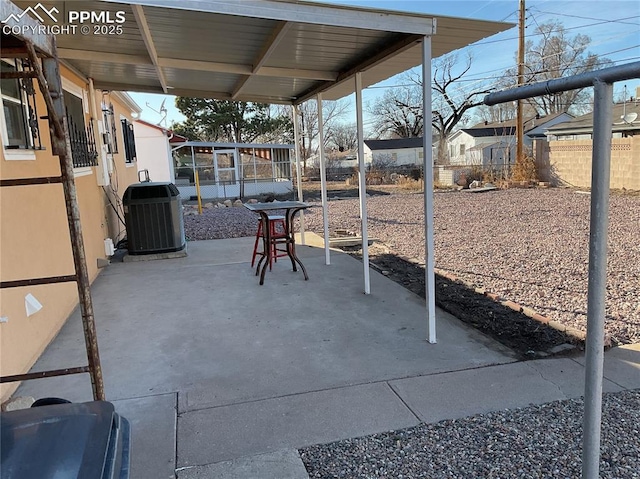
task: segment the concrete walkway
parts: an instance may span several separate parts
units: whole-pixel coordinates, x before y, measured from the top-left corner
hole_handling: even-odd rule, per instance
[[[451,418],[583,395],[583,358],[563,358],[520,362],[505,348],[442,311],[437,312],[438,344],[427,344],[424,301],[382,275],[371,270],[371,295],[363,295],[362,264],[345,254],[333,252],[331,266],[324,265],[324,250],[299,246],[299,254],[309,271],[310,281],[291,271],[289,261],[281,258],[260,287],[249,264],[253,238],[192,242],[184,259],[111,264],[95,282],[92,290],[107,397],[133,424],[132,478],[250,478],[307,479],[296,448]],[[33,370],[73,366],[85,363],[80,315],[76,311]],[[640,347],[612,349],[607,355],[605,391],[640,388]],[[92,400],[88,375],[28,381],[19,390],[17,395],[58,396],[77,401]]]

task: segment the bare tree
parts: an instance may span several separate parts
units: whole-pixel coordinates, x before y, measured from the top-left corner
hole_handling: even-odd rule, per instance
[[[580,34],[573,36],[568,35],[562,23],[556,20],[537,25],[534,35],[541,37],[535,45],[532,40],[526,41],[525,52],[525,83],[533,83],[557,79],[596,70],[614,65],[612,61],[587,51],[591,41],[589,36]],[[532,108],[534,114],[546,115],[568,111],[574,114],[581,114],[591,111],[591,89],[577,89],[537,97],[527,100],[528,105]],[[503,89],[515,86],[517,76],[515,67],[506,71],[504,77],[508,82],[500,85]]]
[[[418,84],[411,78],[406,77],[409,83],[385,91],[382,97],[378,98],[368,110],[374,119],[373,129],[378,138],[399,138],[420,137],[423,133],[422,94]]]
[[[319,145],[318,138],[318,120],[317,103],[314,99],[301,104],[298,108],[301,126],[300,138],[301,142],[300,148],[301,150],[303,173],[306,172],[307,164],[307,160],[313,155],[317,153]],[[348,108],[348,103],[342,99],[337,101],[323,101],[324,142],[326,142],[331,136],[333,127],[335,122]]]
[[[458,124],[467,122],[467,111],[482,104],[484,96],[489,93],[489,89],[482,89],[469,92],[462,88],[459,81],[469,72],[473,60],[469,55],[460,69],[457,55],[453,54],[442,57],[434,62],[434,74],[432,82],[433,99],[431,117],[432,125],[436,132],[438,140],[438,151],[436,163],[447,163],[448,155],[446,140]],[[423,135],[422,90],[422,78],[414,73],[409,73],[405,78],[407,84],[386,91],[384,95],[375,102],[369,112],[375,117],[374,124],[379,137],[419,137]]]
[[[459,123],[467,121],[467,114],[469,110],[482,104],[485,95],[489,93],[490,89],[482,89],[469,92],[464,90],[458,83],[470,70],[472,63],[472,58],[469,54],[461,69],[455,74],[458,64],[458,59],[456,53],[439,58],[435,63],[432,88],[434,93],[432,124],[438,135],[438,144],[437,163],[447,163],[448,157],[447,139]]]
[[[337,123],[332,126],[328,136],[328,142],[329,146],[337,150],[342,151],[355,150],[357,147],[357,128],[355,124],[351,123],[348,124],[344,123]]]

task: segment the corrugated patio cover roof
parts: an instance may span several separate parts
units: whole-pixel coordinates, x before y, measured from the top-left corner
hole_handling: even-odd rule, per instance
[[[422,63],[420,42],[424,35],[432,35],[432,57],[437,57],[509,28],[512,24],[465,19],[283,0],[174,0],[44,1],[45,6],[56,6],[65,19],[69,10],[126,12],[122,35],[61,35],[56,38],[60,57],[95,82],[98,89],[161,93],[184,96],[278,103],[299,103],[322,91],[325,99],[336,99],[354,92],[353,74],[361,70],[364,88]],[[34,2],[17,1],[17,5],[25,9]]]

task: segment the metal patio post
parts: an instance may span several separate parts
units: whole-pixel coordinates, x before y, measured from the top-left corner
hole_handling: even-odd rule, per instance
[[[599,474],[603,371],[604,363],[604,331],[607,273],[607,234],[608,226],[612,124],[613,84],[596,79],[594,83],[594,120],[590,220],[589,265],[585,378],[582,466],[583,477],[587,479],[597,479]]]
[[[319,146],[320,173],[321,183],[321,193],[323,216],[324,247],[325,253],[325,264],[330,265],[329,231],[328,216],[327,182],[326,175],[325,153],[324,142],[324,128],[322,102],[322,95],[320,92],[317,96],[318,128]]]
[[[433,228],[434,214],[433,166],[432,137],[432,124],[431,120],[432,112],[431,75],[431,37],[425,35],[422,45],[422,74],[423,96],[423,159],[424,181],[424,210],[425,232],[425,288],[426,311],[428,323],[427,332],[427,339],[429,343],[436,343],[435,293],[434,252],[434,232]]]
[[[296,105],[292,105],[293,122],[294,130],[295,159],[296,163],[297,191],[298,201],[303,201],[302,181],[301,175],[302,175],[300,160],[300,152],[299,148],[300,140],[298,116],[298,110]],[[301,244],[305,246],[305,234],[304,213],[302,210],[299,214],[300,222],[300,230]]]
[[[370,294],[370,278],[369,263],[368,240],[367,208],[366,201],[366,176],[364,156],[363,110],[361,72],[355,73],[355,83],[357,128],[358,152],[359,178],[359,193],[361,217],[362,255],[364,270],[364,290],[365,294]]]

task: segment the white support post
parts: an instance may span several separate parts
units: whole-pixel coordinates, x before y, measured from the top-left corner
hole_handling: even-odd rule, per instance
[[[300,157],[300,151],[299,147],[300,141],[299,131],[298,110],[296,105],[292,105],[292,110],[294,130],[295,162],[296,161],[297,191],[298,201],[303,201],[302,182],[301,174],[302,176]],[[304,211],[300,211],[299,215],[300,223],[300,230],[301,244],[306,245],[305,237]]]
[[[329,231],[328,212],[327,186],[325,156],[324,131],[322,103],[322,95],[320,92],[317,96],[318,128],[319,146],[320,173],[321,183],[321,194],[323,214],[323,228],[324,238],[325,260],[325,265],[330,265]]]
[[[362,252],[362,257],[364,269],[364,290],[365,294],[370,294],[370,276],[369,263],[368,240],[367,208],[366,201],[366,181],[364,151],[363,114],[362,87],[361,73],[359,71],[355,76],[356,109],[357,123],[358,156],[359,174],[359,189],[361,220]]]
[[[423,120],[423,154],[424,188],[425,248],[425,289],[426,311],[428,323],[427,332],[427,339],[429,343],[436,343],[435,293],[434,252],[434,232],[433,228],[434,212],[433,170],[432,137],[432,124],[431,120],[432,112],[431,77],[431,36],[424,36],[422,50]]]

